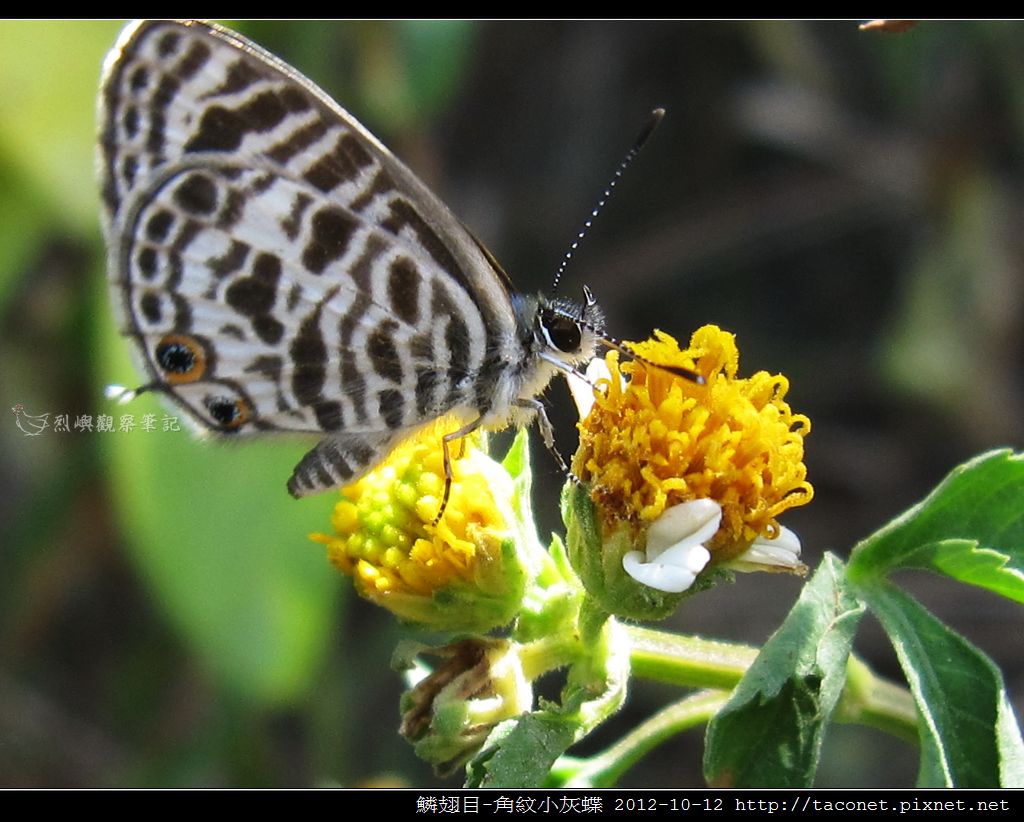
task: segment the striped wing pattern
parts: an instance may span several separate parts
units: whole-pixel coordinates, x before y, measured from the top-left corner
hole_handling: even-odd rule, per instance
[[[506,421],[527,384],[538,382],[537,363],[529,354],[531,329],[516,318],[523,312],[502,271],[437,198],[369,132],[306,78],[241,36],[202,22],[143,22],[127,27],[106,62],[100,98],[99,158],[110,284],[122,332],[132,339],[149,382],[143,388],[169,394],[202,428],[225,434],[289,431],[327,434],[297,467],[288,487],[297,496],[341,485],[361,475],[413,430],[447,412],[486,423]]]

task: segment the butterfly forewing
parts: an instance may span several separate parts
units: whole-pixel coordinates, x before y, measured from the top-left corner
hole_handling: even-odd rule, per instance
[[[296,495],[344,484],[381,459],[396,441],[435,417],[452,411],[469,421],[507,415],[535,369],[505,275],[438,199],[352,117],[303,76],[253,44],[223,29],[200,23],[146,22],[127,28],[107,61],[100,99],[100,160],[112,290],[123,332],[134,340],[152,390],[164,391],[182,405],[201,426],[217,432],[301,431],[330,434],[301,462],[288,486]]]

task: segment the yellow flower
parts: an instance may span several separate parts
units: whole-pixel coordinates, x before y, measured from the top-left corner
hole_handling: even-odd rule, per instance
[[[580,423],[581,442],[572,467],[587,489],[603,537],[627,534],[619,555],[633,579],[674,594],[686,589],[709,559],[716,565],[734,561],[737,567],[748,571],[752,566],[803,570],[792,550],[795,537],[776,520],[787,509],[808,503],[814,494],[803,461],[803,440],[810,429],[808,417],[793,413],[785,400],[789,381],[783,376],[759,372],[746,379],[738,378],[738,354],[734,336],[712,325],[694,332],[688,348],[681,350],[674,338],[657,331],[653,340],[626,345],[638,358],[620,363],[618,351],[605,357],[609,377],[597,380],[593,406]],[[697,372],[704,380],[702,384],[679,375],[679,368]],[[612,566],[607,557],[602,561],[607,571]]]
[[[393,612],[401,619],[440,630],[483,631],[509,622],[517,611],[529,574],[517,551],[518,527],[513,511],[513,482],[507,471],[481,450],[478,437],[471,436],[451,445],[452,485],[443,517],[436,525],[432,523],[441,505],[445,485],[442,436],[459,426],[443,419],[397,447],[381,465],[342,491],[332,515],[333,534],[313,534],[310,538],[327,546],[329,560],[352,579],[359,594]]]

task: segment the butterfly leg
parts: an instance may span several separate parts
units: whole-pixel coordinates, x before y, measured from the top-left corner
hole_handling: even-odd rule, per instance
[[[521,398],[516,401],[516,405],[527,410],[534,415],[545,447],[553,457],[561,473],[576,483],[580,482],[571,471],[558,450],[555,444],[554,429],[546,413],[545,407],[541,401],[534,398]]]
[[[442,437],[443,460],[445,480],[445,485],[441,505],[431,525],[436,525],[441,519],[449,501],[453,477],[450,450],[450,443],[456,440],[460,440],[477,430],[482,422],[482,416],[461,428]]]

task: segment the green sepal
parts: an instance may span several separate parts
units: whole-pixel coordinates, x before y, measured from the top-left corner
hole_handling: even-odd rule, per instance
[[[661,620],[672,614],[682,599],[691,594],[692,590],[679,593],[663,592],[637,582],[623,570],[622,560],[627,552],[643,549],[643,545],[636,545],[637,533],[625,522],[612,534],[603,534],[600,522],[586,486],[571,482],[566,484],[562,496],[562,514],[565,525],[569,560],[590,597],[606,612],[622,618],[638,620]]]

